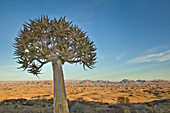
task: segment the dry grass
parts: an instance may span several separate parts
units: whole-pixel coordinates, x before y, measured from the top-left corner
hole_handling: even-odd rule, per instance
[[[70,112],[71,113],[169,113],[170,111],[170,98],[169,100],[167,99],[168,100],[163,100],[159,101],[146,103],[134,104],[110,104],[95,102],[83,102],[73,101],[69,102]],[[4,102],[0,103],[0,113],[52,113],[53,109],[52,104],[52,99],[44,99],[40,100],[26,100],[22,102],[18,102],[15,100],[16,103],[13,103],[12,100],[5,103]]]

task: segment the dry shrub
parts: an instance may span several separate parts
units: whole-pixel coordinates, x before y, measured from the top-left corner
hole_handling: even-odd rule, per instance
[[[117,102],[121,104],[125,104],[130,103],[130,99],[127,97],[118,97],[118,98]]]
[[[93,109],[89,106],[87,106],[83,104],[81,104],[77,102],[76,104],[75,102],[75,105],[71,107],[70,112],[73,113],[95,113],[94,109]]]

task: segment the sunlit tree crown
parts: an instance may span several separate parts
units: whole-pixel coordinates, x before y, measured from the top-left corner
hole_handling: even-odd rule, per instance
[[[63,65],[65,62],[72,63],[78,63],[83,64],[83,66],[84,70],[86,65],[89,68],[93,68],[96,60],[96,53],[95,51],[96,49],[93,41],[90,41],[85,31],[84,31],[77,26],[72,24],[72,22],[70,22],[66,21],[65,16],[63,19],[62,16],[59,20],[55,19],[57,18],[51,19],[46,15],[47,16],[43,15],[42,16],[36,19],[30,20],[24,24],[23,25],[23,29],[19,31],[14,43],[15,51],[14,53],[16,57],[17,61],[17,63],[21,64],[20,70],[21,69],[26,70],[30,73],[32,73],[36,75],[40,73],[41,70],[43,65],[49,62],[54,61],[60,61]]]

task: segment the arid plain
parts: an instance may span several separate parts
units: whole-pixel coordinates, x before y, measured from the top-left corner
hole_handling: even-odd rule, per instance
[[[130,99],[130,103],[136,103],[149,102],[154,100],[169,99],[170,99],[170,81],[162,80],[154,80],[150,81],[140,80],[133,81],[135,80],[129,80],[125,79],[120,82],[103,81],[99,80],[98,81],[84,80],[66,80],[66,88],[67,98],[71,101],[90,101],[108,103],[117,103],[118,101],[118,97],[127,97]],[[14,99],[23,98],[31,100],[36,99],[48,99],[53,98],[53,82],[51,81],[0,81],[0,101],[1,101],[9,99]]]

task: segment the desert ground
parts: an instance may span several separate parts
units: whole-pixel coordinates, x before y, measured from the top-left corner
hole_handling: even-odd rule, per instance
[[[168,81],[149,81],[141,82],[143,81],[138,82],[124,79],[120,82],[101,81],[81,80],[83,81],[75,80],[66,81],[66,88],[67,98],[71,101],[78,100],[83,101],[81,100],[88,101],[100,102],[107,103],[117,103],[117,98],[120,97],[127,97],[129,98],[131,103],[145,102],[149,102],[155,100],[166,99],[170,99],[170,82]],[[53,98],[53,82],[51,81],[1,81],[0,84],[0,101],[2,101],[8,99],[16,99],[20,98],[31,99],[48,99]]]
[[[148,103],[156,101],[158,103],[155,105],[159,105],[159,102],[162,102],[161,99],[165,105],[163,109],[164,110],[170,107],[170,100],[170,81],[164,80],[151,80],[153,81],[137,80],[136,81],[132,80],[125,79],[119,82],[105,81],[100,80],[96,81],[86,80],[67,80],[65,81],[66,85],[66,89],[67,97],[70,102],[70,106],[73,106],[73,103],[79,107],[82,105],[87,105],[89,104],[102,113],[102,111],[98,109],[103,108],[119,108],[119,106],[115,107],[115,105],[119,104],[126,104],[126,106],[124,106],[123,111],[128,110],[133,107],[129,107],[129,109],[124,109],[131,105],[127,103],[135,104],[137,104],[141,103],[143,106],[143,103]],[[41,105],[41,107],[45,106],[46,109],[52,109],[53,87],[53,82],[51,81],[0,81],[0,109],[7,110],[6,106],[13,108],[18,108],[25,109],[28,107],[23,107],[20,105],[29,105],[27,106]],[[121,103],[119,100],[120,97],[124,98],[128,98],[128,102],[123,102]],[[35,104],[29,104],[28,100],[29,101],[30,101]],[[74,103],[78,102],[81,104],[76,104]],[[96,105],[99,106],[103,106],[97,108]],[[109,112],[107,113],[113,113],[111,112],[107,111]],[[120,112],[120,109],[117,111]],[[41,113],[39,112],[37,111],[37,113]],[[107,112],[103,111],[103,113]],[[94,110],[92,113],[95,112]],[[33,109],[33,107],[30,108]]]

